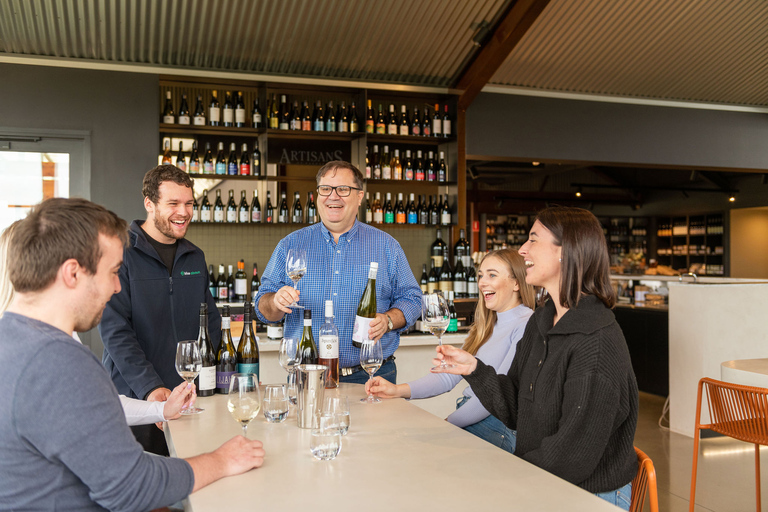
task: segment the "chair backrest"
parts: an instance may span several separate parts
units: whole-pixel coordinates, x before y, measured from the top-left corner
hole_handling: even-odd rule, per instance
[[[642,512],[647,494],[649,495],[649,506],[651,512],[658,512],[658,499],[656,477],[655,469],[652,460],[642,451],[635,446],[635,450],[638,460],[638,471],[632,482],[630,512]]]
[[[768,445],[768,389],[734,384],[703,377],[700,382],[698,404],[700,409],[702,389],[706,390],[707,400],[711,424],[700,424],[700,411],[697,410],[696,422],[698,428],[709,429],[727,436],[750,443]]]

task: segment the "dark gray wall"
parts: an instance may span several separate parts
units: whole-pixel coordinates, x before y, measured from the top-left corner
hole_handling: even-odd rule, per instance
[[[467,154],[472,155],[645,165],[686,166],[745,169],[768,169],[768,114],[622,104],[484,93],[478,96],[467,111]]]
[[[51,130],[88,130],[91,135],[91,200],[105,206],[128,220],[144,217],[141,192],[141,180],[145,172],[157,164],[158,138],[158,76],[154,75],[5,64],[0,64],[0,126],[13,128]]]

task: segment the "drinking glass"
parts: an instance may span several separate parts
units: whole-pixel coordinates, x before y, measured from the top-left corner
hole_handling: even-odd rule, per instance
[[[261,407],[261,400],[259,387],[255,374],[247,373],[237,373],[232,375],[230,382],[230,392],[228,396],[228,410],[232,414],[233,418],[241,424],[243,429],[243,435],[246,436],[248,423],[257,417]]]
[[[296,383],[295,368],[298,363],[298,357],[297,350],[298,348],[297,339],[293,338],[282,338],[279,350],[278,359],[281,366],[288,374],[288,388],[287,390],[290,403],[293,405],[297,405],[297,388]]]
[[[446,330],[450,319],[450,312],[447,302],[441,293],[434,292],[422,295],[422,321],[424,325],[430,332],[438,337],[438,342],[442,347],[442,336]],[[449,368],[454,366],[442,361],[440,368]]]
[[[320,416],[319,428],[311,430],[310,448],[312,455],[319,460],[332,460],[339,454],[341,446],[341,436],[336,418],[332,417]]]
[[[289,410],[289,402],[285,383],[284,384],[266,385],[265,390],[264,397],[262,406],[264,415],[268,422],[273,423],[281,423],[287,418]]]
[[[177,343],[175,366],[177,373],[188,383],[192,383],[198,375],[202,367],[202,361],[197,340],[184,340]],[[204,409],[192,406],[182,410],[181,414],[186,415],[197,414],[203,411]]]
[[[330,416],[336,418],[339,430],[342,436],[347,434],[350,424],[349,400],[347,396],[331,396],[325,398],[324,408],[323,406],[322,416]]]
[[[286,261],[286,272],[289,278],[293,281],[294,289],[297,289],[298,281],[305,275],[307,268],[307,264],[306,251],[303,249],[295,249],[289,249]],[[295,301],[287,307],[298,309],[305,309]]]
[[[369,375],[369,383],[373,378],[373,376],[383,363],[383,357],[381,343],[374,341],[375,340],[364,339],[360,351],[360,363],[362,367]],[[376,403],[382,401],[370,393],[367,398],[361,399],[361,402],[372,403]]]

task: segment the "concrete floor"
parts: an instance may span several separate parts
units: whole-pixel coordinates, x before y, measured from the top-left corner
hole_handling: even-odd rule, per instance
[[[755,510],[754,445],[722,437],[701,439],[696,492],[696,511],[734,512]],[[656,471],[659,496],[659,508],[661,512],[688,512],[693,450],[693,439],[661,429],[657,424],[666,398],[640,392],[640,411],[635,439],[635,444],[653,460]],[[768,470],[768,453],[764,446],[761,450],[761,473],[765,474]],[[768,505],[768,501],[763,497],[763,506]]]

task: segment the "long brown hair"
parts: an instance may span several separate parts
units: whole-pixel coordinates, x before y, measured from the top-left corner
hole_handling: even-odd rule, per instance
[[[554,235],[556,245],[562,247],[561,279],[559,292],[561,305],[567,308],[576,307],[582,294],[594,295],[610,309],[616,304],[616,294],[610,282],[610,263],[606,240],[601,226],[597,218],[590,212],[582,208],[556,206],[540,211],[536,219]]]
[[[503,249],[487,253],[480,264],[490,257],[494,257],[498,259],[505,265],[511,279],[516,280],[519,286],[519,294],[522,304],[531,309],[535,308],[535,293],[533,287],[526,282],[526,273],[524,259],[518,252],[511,249]],[[474,320],[464,344],[463,349],[473,355],[489,340],[497,320],[497,312],[487,308],[484,300],[480,298],[477,303]]]

